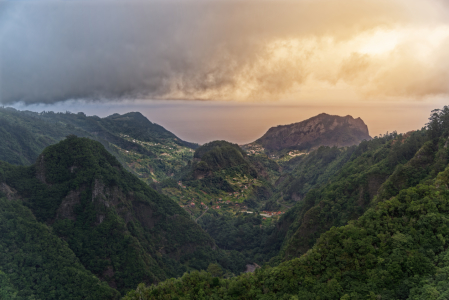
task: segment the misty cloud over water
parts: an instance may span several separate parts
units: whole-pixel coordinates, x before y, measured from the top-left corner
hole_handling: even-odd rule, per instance
[[[391,1],[375,0],[259,1],[188,1],[136,2],[114,1],[34,1],[0,2],[0,88],[1,102],[52,103],[69,99],[119,99],[123,98],[174,99],[208,99],[231,100],[274,99],[309,88],[334,87],[353,89],[364,96],[411,97],[423,97],[449,93],[449,26],[446,22],[446,7],[438,1]],[[386,45],[380,46],[375,37]]]

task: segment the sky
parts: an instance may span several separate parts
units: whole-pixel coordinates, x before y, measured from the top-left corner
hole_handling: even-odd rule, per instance
[[[140,111],[151,120],[164,126],[182,138],[201,143],[215,139],[224,139],[241,143],[255,140],[271,126],[298,122],[322,112],[361,117],[369,127],[372,136],[395,130],[403,132],[423,127],[432,108],[440,108],[449,102],[449,5],[443,0],[231,0],[210,0],[124,1],[116,0],[66,1],[28,0],[14,1],[0,0],[0,101],[3,105],[32,110],[84,111],[88,115],[103,115],[116,112]]]

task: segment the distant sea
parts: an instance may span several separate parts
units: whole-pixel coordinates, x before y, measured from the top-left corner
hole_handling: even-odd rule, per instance
[[[370,102],[362,101],[350,104],[322,104],[318,102],[311,105],[278,102],[262,103],[250,103],[207,101],[153,100],[141,100],[113,102],[105,101],[99,102],[72,100],[48,105],[40,104],[29,105],[17,104],[11,106],[17,109],[34,111],[79,112],[103,117],[116,113],[124,113],[134,111],[139,111],[151,121],[163,126],[184,140],[201,144],[214,140],[225,140],[239,144],[243,144],[251,142],[262,136],[270,127],[299,122],[323,112],[343,116],[350,115],[355,118],[360,117],[367,123],[371,137],[396,130],[399,134],[422,128],[427,121],[432,109],[443,107],[444,103],[440,102]]]

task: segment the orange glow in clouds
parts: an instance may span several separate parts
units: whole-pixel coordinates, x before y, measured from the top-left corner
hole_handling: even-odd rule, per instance
[[[420,100],[449,94],[449,25],[444,14],[448,8],[436,1],[416,1],[319,0],[315,1],[280,2],[278,8],[270,2],[257,2],[258,8],[248,1],[234,2],[235,7],[240,3],[240,10],[230,8],[226,25],[219,16],[209,27],[227,28],[225,33],[229,35],[229,42],[223,42],[223,47],[211,55],[211,63],[231,72],[226,74],[229,84],[216,84],[223,74],[212,71],[204,78],[206,88],[201,89],[189,88],[188,82],[180,80],[177,84],[183,88],[174,88],[160,98],[233,100],[244,101],[275,100],[280,99],[303,103],[308,100],[349,101],[364,99],[401,100],[405,99]],[[250,50],[237,58],[233,43],[240,43]]]

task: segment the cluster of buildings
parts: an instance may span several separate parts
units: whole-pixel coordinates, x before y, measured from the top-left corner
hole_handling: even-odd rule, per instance
[[[178,181],[178,185],[182,188],[186,188],[186,186],[183,186],[181,181]]]
[[[251,148],[247,149],[245,149],[246,153],[249,155],[254,155],[259,154],[264,152],[264,148],[258,145],[257,146],[255,145],[250,145]]]
[[[278,211],[279,212],[263,211],[263,214],[260,215],[268,217],[277,216],[283,214],[284,214],[284,212]]]

